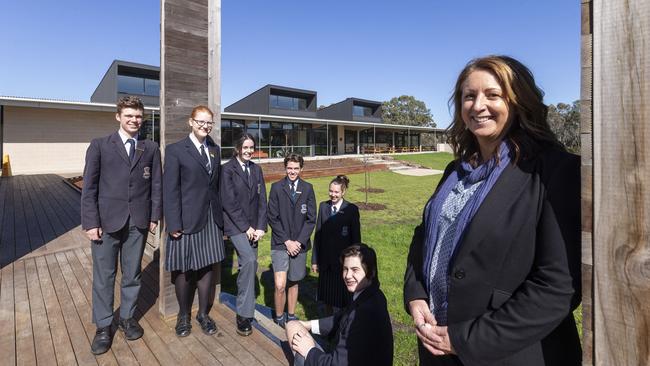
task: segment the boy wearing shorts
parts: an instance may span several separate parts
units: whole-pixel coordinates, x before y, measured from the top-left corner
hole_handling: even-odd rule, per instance
[[[275,312],[274,321],[282,327],[290,320],[298,320],[294,313],[298,297],[298,282],[306,276],[306,253],[311,247],[311,234],[315,226],[317,214],[315,196],[312,185],[299,177],[305,161],[301,155],[293,153],[284,158],[286,177],[272,184],[269,197],[268,210],[268,220],[272,230],[271,245],[271,253],[274,276],[275,290],[274,294]],[[285,304],[287,305],[287,317],[284,312]]]

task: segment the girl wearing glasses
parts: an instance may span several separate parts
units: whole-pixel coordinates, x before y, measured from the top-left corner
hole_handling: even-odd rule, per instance
[[[213,319],[208,315],[215,297],[216,264],[224,259],[225,255],[223,239],[223,219],[219,180],[220,174],[220,149],[209,135],[213,126],[213,113],[208,107],[200,105],[194,108],[188,121],[191,132],[189,136],[166,147],[163,181],[163,205],[168,234],[165,255],[165,269],[171,272],[179,308],[176,329],[177,336],[184,337],[190,334],[192,327],[190,315],[195,288],[198,288],[199,310],[196,319],[204,333],[210,335],[216,333],[217,328]]]

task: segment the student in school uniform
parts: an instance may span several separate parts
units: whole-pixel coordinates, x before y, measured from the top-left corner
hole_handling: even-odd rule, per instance
[[[163,204],[168,236],[166,244],[165,261],[165,269],[172,272],[172,280],[179,306],[179,311],[175,330],[177,336],[184,337],[191,333],[191,311],[194,292],[198,288],[199,307],[196,319],[205,334],[210,335],[217,333],[216,324],[209,314],[214,301],[217,271],[215,264],[223,260],[225,256],[223,237],[223,217],[221,199],[219,192],[220,156],[219,148],[209,135],[214,125],[212,112],[208,107],[200,105],[193,109],[188,122],[191,131],[187,137],[175,143],[169,145],[166,149],[163,180],[164,184]]]
[[[342,250],[353,244],[361,243],[360,222],[359,210],[357,206],[343,199],[349,185],[349,179],[344,175],[339,175],[330,182],[329,189],[330,200],[321,202],[319,208],[314,244],[312,252],[312,271],[319,273],[318,284],[318,300],[326,304],[327,313],[331,313],[333,309],[342,308],[349,304],[351,297],[345,286],[341,276],[341,265],[339,258]]]
[[[316,223],[316,204],[313,188],[311,184],[300,178],[305,159],[301,155],[292,153],[283,159],[287,176],[272,184],[269,196],[268,211],[268,221],[272,229],[271,248],[271,253],[274,275],[275,290],[274,294],[275,312],[274,321],[283,328],[288,320],[299,320],[295,315],[295,310],[298,297],[298,282],[306,276],[306,253],[311,247],[311,235]],[[284,313],[285,303],[287,307],[287,313],[286,318]]]
[[[121,266],[122,278],[120,287],[121,295],[118,328],[123,331],[127,340],[136,340],[145,333],[134,317],[138,295],[141,285],[141,261],[149,229],[154,231],[161,217],[162,185],[160,152],[157,144],[153,141],[143,140],[138,141],[137,136],[143,121],[144,105],[138,97],[129,96],[119,99],[115,119],[119,122],[119,129],[114,134],[92,140],[86,154],[81,201],[81,224],[91,242],[93,269],[92,319],[97,328],[91,347],[91,352],[97,355],[107,352],[112,344],[111,326],[113,322],[114,288],[118,258]]]
[[[237,327],[237,333],[242,336],[249,336],[252,332],[252,323],[255,305],[255,283],[257,267],[257,248],[258,242],[266,232],[267,224],[267,205],[265,184],[261,168],[251,160],[255,147],[254,137],[249,134],[244,134],[237,141],[235,145],[235,157],[223,165],[220,186],[224,216],[224,231],[234,245],[238,258],[239,271],[237,279],[236,319]]]

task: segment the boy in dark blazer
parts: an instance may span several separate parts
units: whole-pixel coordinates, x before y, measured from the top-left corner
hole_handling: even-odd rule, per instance
[[[286,177],[272,184],[269,197],[268,210],[268,220],[272,230],[271,247],[271,253],[274,275],[275,291],[274,295],[275,309],[275,322],[283,328],[287,320],[299,320],[295,315],[295,309],[298,297],[298,282],[306,276],[306,253],[311,247],[310,237],[316,223],[316,208],[315,197],[312,185],[299,177],[304,164],[303,156],[292,153],[284,159]],[[287,303],[288,317],[284,316],[285,303]],[[288,288],[288,297],[284,288]]]
[[[114,286],[118,257],[122,268],[120,315],[118,326],[129,340],[135,340],[143,336],[143,330],[133,316],[141,283],[141,261],[148,232],[155,229],[161,216],[162,185],[160,152],[156,143],[146,140],[137,141],[137,136],[143,120],[144,106],[139,98],[130,96],[120,99],[117,105],[116,119],[119,123],[118,131],[108,136],[92,140],[86,154],[81,202],[81,219],[82,227],[92,242],[91,247],[93,262],[93,286],[92,313],[97,329],[91,347],[92,354],[102,354],[110,349],[112,342],[111,326],[113,322]]]

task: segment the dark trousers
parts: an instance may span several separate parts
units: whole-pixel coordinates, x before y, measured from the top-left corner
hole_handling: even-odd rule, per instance
[[[105,327],[111,324],[113,320],[114,292],[115,279],[117,268],[117,260],[120,259],[122,275],[120,290],[121,303],[120,308],[120,318],[127,319],[133,317],[141,284],[141,262],[148,231],[131,225],[129,220],[123,228],[113,233],[103,233],[101,242],[92,242],[91,247],[93,262],[93,289],[92,308],[93,322],[98,327]]]

